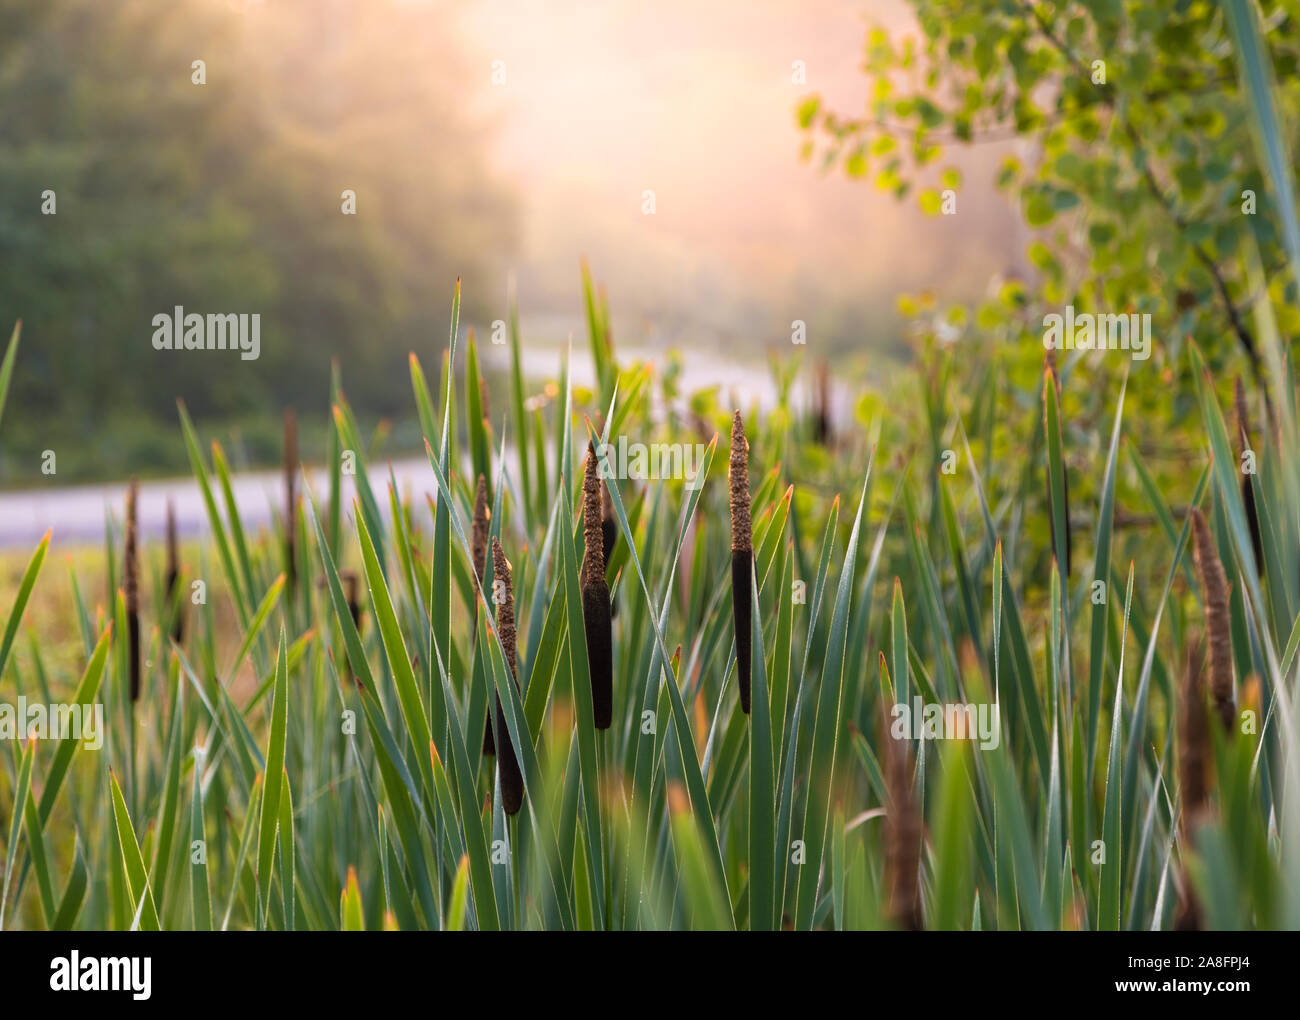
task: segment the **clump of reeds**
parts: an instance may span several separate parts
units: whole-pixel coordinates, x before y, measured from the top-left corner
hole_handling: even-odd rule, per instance
[[[297,511],[296,476],[299,462],[296,411],[292,408],[286,408],[283,418],[283,464],[286,498],[285,521],[285,552],[287,584],[291,592],[295,589],[297,580],[296,559],[296,529]]]
[[[1209,686],[1215,709],[1229,738],[1234,730],[1235,714],[1230,615],[1228,607],[1228,586],[1224,569],[1218,555],[1208,523],[1199,508],[1192,508],[1191,515],[1195,562],[1204,597],[1205,627],[1208,636],[1209,656]]]
[[[133,703],[139,699],[141,681],[140,620],[138,542],[138,501],[139,485],[137,479],[132,478],[127,491],[124,560],[124,592],[128,634],[128,658],[130,697]]]
[[[894,926],[902,930],[923,931],[924,921],[920,872],[924,824],[912,790],[911,763],[906,740],[893,738],[887,720],[882,716],[881,732],[884,751],[884,776],[887,798],[883,832],[885,855],[885,870],[889,917]]]
[[[499,541],[493,537],[492,546],[495,579],[503,582],[503,599],[497,609],[496,618],[497,627],[512,681],[518,690],[516,639],[513,586],[510,567]],[[495,698],[495,713],[499,745],[498,762],[503,808],[506,814],[515,815],[521,808],[523,796],[523,779],[514,747],[507,726],[499,693]]]
[[[1208,812],[1211,743],[1203,677],[1204,650],[1198,637],[1189,637],[1180,691],[1178,722],[1179,749],[1178,766],[1181,805],[1179,821],[1186,853],[1194,839],[1196,831]],[[1178,930],[1198,930],[1201,926],[1201,912],[1184,859],[1181,875],[1179,903],[1173,926]]]
[[[480,472],[477,482],[471,529],[471,550],[474,572],[481,589],[484,583],[489,543],[489,525],[490,513],[488,508],[486,478]],[[482,742],[482,753],[486,755],[495,755],[495,748],[491,717],[485,717],[484,735]],[[474,615],[475,637],[477,641],[478,602],[475,600]]]
[[[601,504],[601,482],[598,476],[594,444],[589,442],[583,486],[584,544],[581,583],[585,634],[590,671],[594,724],[597,729],[608,729],[612,722],[612,634],[610,594],[605,575],[604,543]]]
[[[174,642],[181,644],[184,628],[184,605],[179,593],[180,567],[178,539],[174,503],[170,498],[167,502],[166,535],[166,557],[165,590],[166,605],[171,621],[170,633]]]
[[[753,562],[751,504],[748,476],[748,447],[741,415],[738,409],[733,418],[728,475],[730,502],[732,566],[733,616],[741,710],[748,715],[751,705],[751,624],[752,566]]]
[[[1241,493],[1250,534],[1253,552],[1258,572],[1262,576],[1265,570],[1260,527],[1252,480],[1249,474],[1243,473],[1241,480]],[[1238,464],[1243,465],[1244,454],[1252,448],[1250,435],[1251,431],[1244,385],[1240,376],[1235,377],[1234,392],[1234,408],[1238,441]]]

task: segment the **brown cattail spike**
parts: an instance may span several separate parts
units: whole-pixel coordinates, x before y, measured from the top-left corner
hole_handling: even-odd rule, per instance
[[[748,715],[751,708],[752,585],[753,571],[751,503],[748,478],[748,447],[741,415],[738,409],[733,417],[728,475],[731,525],[733,618],[739,692],[742,711]]]
[[[478,477],[472,521],[471,538],[471,551],[475,575],[480,585],[484,583],[489,542],[489,522],[490,516],[488,508],[486,477],[480,473]],[[493,736],[492,721],[489,713],[485,718],[482,753],[486,755],[495,755],[495,745]],[[474,611],[475,635],[477,640],[478,604],[476,599]]]
[[[822,358],[817,365],[815,410],[814,419],[814,441],[824,446],[831,446],[830,412],[830,372],[828,362]]]
[[[603,561],[607,571],[617,541],[618,525],[607,483],[602,482],[601,489],[601,509],[602,545]],[[611,595],[611,619],[617,617],[617,600]]]
[[[128,633],[128,653],[130,696],[133,703],[139,699],[141,684],[141,666],[139,605],[138,520],[138,481],[132,478],[129,484],[126,501],[126,521],[124,559],[124,588]]]
[[[1232,736],[1235,720],[1233,668],[1227,580],[1206,518],[1199,508],[1193,508],[1191,514],[1195,561],[1204,597],[1205,620],[1209,649],[1209,685],[1216,712],[1228,736]]]
[[[180,644],[183,638],[184,622],[184,607],[179,592],[180,569],[178,535],[173,501],[169,499],[167,503],[166,536],[166,555],[165,594],[167,610],[171,620],[170,634],[174,642]]]
[[[1252,548],[1258,573],[1262,576],[1265,570],[1260,526],[1252,479],[1257,467],[1251,443],[1251,431],[1245,389],[1241,377],[1237,375],[1234,385],[1234,408],[1238,441],[1238,461],[1241,472],[1241,494],[1251,538]]]
[[[608,729],[612,722],[612,631],[609,588],[605,578],[604,546],[601,509],[600,482],[594,445],[589,442],[583,486],[583,512],[584,554],[581,583],[585,634],[590,672],[594,726],[598,729]]]
[[[888,911],[893,924],[903,930],[918,931],[924,928],[920,877],[921,855],[924,831],[923,822],[912,791],[910,756],[905,739],[896,739],[891,735],[889,726],[882,719],[885,781],[887,797],[884,831],[886,885],[888,892]]]
[[[1193,637],[1188,640],[1186,658],[1180,690],[1178,724],[1178,764],[1180,795],[1180,824],[1185,854],[1190,850],[1198,827],[1208,814],[1211,741],[1203,678],[1204,649],[1200,640]],[[1190,876],[1184,862],[1181,874],[1179,903],[1174,922],[1175,930],[1197,930],[1201,928],[1201,910],[1191,884]]]
[[[361,621],[361,611],[359,599],[359,579],[356,573],[349,570],[342,575],[346,585],[346,600],[350,615],[356,628],[360,631]]]
[[[286,408],[283,418],[283,462],[286,498],[285,513],[285,557],[288,588],[293,591],[297,581],[296,554],[297,501],[295,487],[298,464],[298,443],[296,413],[293,408]]]
[[[584,475],[583,500],[584,557],[582,571],[582,582],[584,586],[604,577],[605,567],[601,483],[598,473],[598,465],[594,444],[589,443]]]
[[[748,444],[745,436],[744,423],[738,409],[733,416],[728,477],[729,481],[732,547],[733,552],[752,552],[751,500],[749,490],[748,467]]]
[[[518,690],[516,655],[516,632],[513,587],[510,567],[498,539],[492,538],[492,548],[494,571],[494,601],[498,597],[496,581],[501,582],[496,614],[497,628],[513,682]],[[506,722],[501,700],[498,694],[495,699],[496,735],[497,755],[503,810],[511,816],[520,810],[524,793],[522,774]]]
[[[487,501],[487,489],[485,476],[481,473],[478,477],[472,521],[471,548],[475,573],[480,585],[483,583],[487,560],[490,516]]]

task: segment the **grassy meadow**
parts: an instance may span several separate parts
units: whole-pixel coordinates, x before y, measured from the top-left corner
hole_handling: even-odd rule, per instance
[[[672,374],[620,356],[604,292],[583,268],[584,343],[595,384],[572,385],[570,348],[547,381],[525,376],[517,309],[511,308],[506,376],[489,384],[474,333],[461,325],[461,282],[445,281],[450,310],[391,383],[419,424],[434,484],[426,492],[400,488],[348,397],[349,359],[335,360],[330,385],[284,425],[282,482],[268,528],[248,524],[233,496],[229,452],[181,402],[174,422],[207,513],[202,539],[155,541],[139,534],[133,493],[98,547],[52,556],[50,536],[0,567],[0,928],[82,930],[1120,929],[1300,929],[1300,443],[1296,370],[1287,331],[1300,264],[1294,181],[1279,122],[1280,97],[1251,5],[1225,4],[1285,267],[1245,259],[1252,360],[1183,336],[1147,363],[1116,353],[1043,351],[1040,334],[973,329],[958,342],[918,333],[909,369],[881,388],[850,387],[847,413],[832,413],[821,367],[797,353],[771,357],[775,401],[730,406],[719,387],[680,395]],[[3,710],[18,703],[103,708],[103,745],[28,729]],[[619,440],[701,454],[697,463],[656,478],[614,462]],[[0,364],[0,412],[28,347],[16,326]],[[299,455],[298,432],[324,438],[324,485],[313,485]],[[1027,299],[1005,287],[1008,314]]]

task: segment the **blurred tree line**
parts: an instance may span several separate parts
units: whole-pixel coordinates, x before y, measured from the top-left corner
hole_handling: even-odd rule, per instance
[[[466,100],[475,77],[445,6],[347,0],[0,0],[0,320],[24,319],[23,338],[0,455],[0,482],[38,476],[40,450],[58,451],[60,480],[182,468],[174,400],[182,396],[195,417],[273,435],[284,404],[326,413],[330,360],[341,358],[348,398],[363,414],[405,413],[409,399],[406,354],[444,341],[453,280],[465,277],[466,316],[480,315],[499,289],[499,266],[514,240],[513,198],[493,183],[486,164],[487,126]],[[243,362],[235,352],[156,352],[151,345],[152,317],[177,305],[202,313],[261,313],[261,357]],[[343,215],[343,190],[355,191],[357,215]],[[203,61],[206,84],[193,83],[197,60]]]

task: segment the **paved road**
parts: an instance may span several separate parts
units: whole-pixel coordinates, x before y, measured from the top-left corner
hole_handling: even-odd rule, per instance
[[[48,529],[52,532],[52,549],[69,548],[104,542],[106,513],[123,520],[126,483],[69,487],[57,485],[52,478],[50,486],[0,493],[0,549],[33,548]],[[767,370],[738,364],[708,352],[694,351],[684,360],[678,386],[684,394],[716,385],[722,403],[755,401],[766,410],[776,402],[775,387]],[[164,536],[167,500],[174,502],[180,535],[193,536],[207,532],[207,516],[196,481],[190,477],[141,483],[139,521],[143,537],[152,539]],[[239,474],[231,478],[235,497],[245,529],[253,534],[272,520],[272,507],[279,514],[284,503],[283,482],[279,471]],[[417,496],[436,491],[436,480],[425,458],[411,458],[391,462],[400,492]],[[555,350],[525,351],[524,370],[531,377],[557,376],[559,356]],[[586,349],[574,349],[572,376],[573,384],[591,386],[593,373]],[[377,495],[387,492],[388,463],[371,465],[370,480]],[[328,480],[322,471],[313,472],[311,484],[319,500],[327,498]],[[485,348],[484,359],[506,365],[504,349]],[[848,401],[840,385],[833,385],[833,403],[845,407]],[[344,477],[345,506],[350,505],[354,490],[351,480]],[[631,351],[631,358],[655,358],[650,352]],[[386,511],[387,502],[381,498],[381,510]]]
[[[69,548],[104,542],[106,514],[123,521],[125,513],[125,484],[49,488],[0,493],[0,548],[33,548],[48,529],[52,532],[51,548]],[[159,539],[165,535],[167,502],[174,502],[178,530],[183,537],[207,533],[207,513],[195,478],[183,478],[141,483],[138,513],[143,538]],[[283,480],[280,471],[242,474],[232,477],[232,488],[244,527],[251,534],[270,525],[273,510],[282,514],[284,502]],[[427,461],[419,457],[391,462],[400,492],[415,495],[436,491],[436,481]],[[371,467],[370,479],[377,496],[387,491],[388,463]],[[323,471],[310,472],[312,488],[319,500],[326,499],[329,482]],[[354,491],[353,480],[343,478],[345,505],[350,504]],[[225,508],[217,493],[218,505]]]

